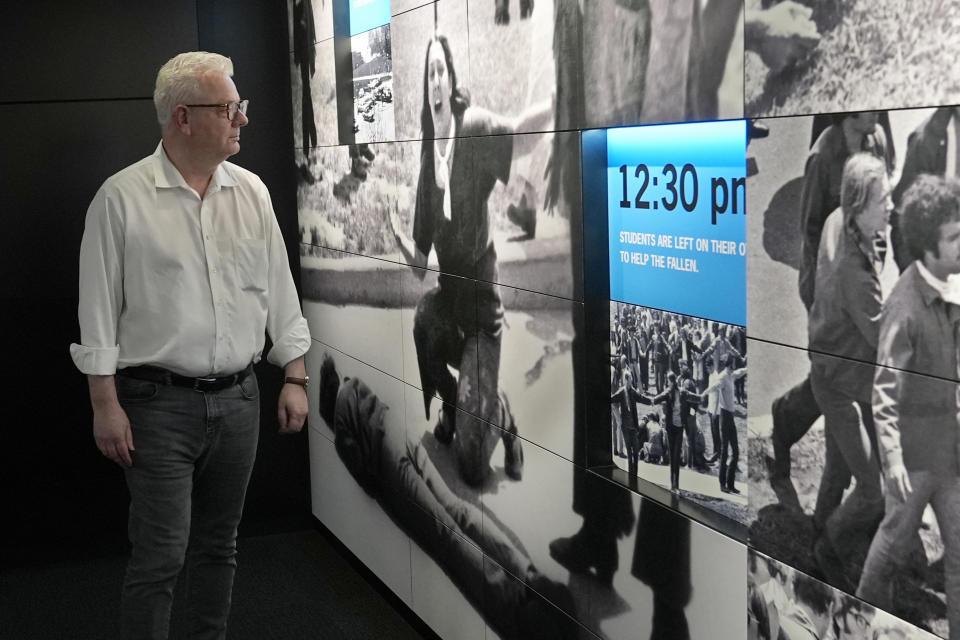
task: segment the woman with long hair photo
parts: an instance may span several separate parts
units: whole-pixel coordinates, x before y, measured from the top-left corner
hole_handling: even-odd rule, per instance
[[[480,485],[489,473],[489,461],[499,437],[504,440],[506,474],[515,480],[522,476],[523,457],[517,430],[503,392],[499,388],[500,345],[504,313],[499,290],[497,256],[490,229],[488,199],[497,181],[508,183],[513,160],[531,151],[538,136],[511,135],[518,131],[544,131],[553,124],[552,99],[532,106],[514,119],[471,105],[468,92],[460,87],[447,37],[436,34],[427,45],[424,64],[421,163],[416,194],[412,238],[403,233],[395,213],[390,220],[402,254],[420,280],[424,276],[430,250],[434,249],[440,273],[437,286],[423,295],[416,308],[413,331],[427,418],[432,398],[437,394],[444,403],[433,433],[442,444],[452,443],[460,474],[468,484]]]

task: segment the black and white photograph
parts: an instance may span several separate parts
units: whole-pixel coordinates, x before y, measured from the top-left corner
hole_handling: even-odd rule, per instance
[[[588,472],[531,443],[525,442],[526,466],[524,479],[518,482],[504,482],[498,489],[481,492],[485,512],[514,531],[528,550],[535,565],[548,576],[567,586],[576,616],[587,629],[603,638],[658,638],[745,637],[745,618],[734,609],[745,601],[745,584],[742,578],[746,557],[745,545],[681,516],[671,509]],[[578,499],[590,501],[590,506],[576,513]],[[575,492],[573,511],[567,501],[572,484]]]
[[[353,141],[360,144],[396,140],[394,116],[391,29],[389,23],[351,37],[353,101]]]
[[[775,415],[750,415],[750,546],[942,637],[948,637],[949,621],[957,619],[956,539],[952,531],[956,509],[957,419],[956,382],[760,341],[751,341],[751,361],[755,374],[747,383],[753,400],[774,407]],[[804,388],[791,378],[805,366],[811,369],[812,399],[803,403]],[[817,380],[823,371],[842,374],[844,381],[825,391]],[[870,388],[860,397],[856,378],[864,379]],[[951,347],[949,355],[940,349],[941,359],[956,360]]]
[[[399,256],[390,226],[390,218],[396,215],[398,206],[410,206],[411,196],[397,186],[400,165],[411,160],[404,155],[410,147],[399,143],[359,144],[312,149],[310,181],[299,175],[297,191],[299,231],[302,244],[301,256],[308,259],[303,265],[306,269],[313,247],[324,248],[398,262]]]
[[[457,350],[449,351],[442,341],[431,340],[431,336],[464,331],[484,312],[486,284],[431,270],[402,268],[403,297],[401,315],[403,327],[402,344],[405,382],[422,391],[418,414],[442,432],[448,419],[443,414],[455,408],[483,417],[486,421],[513,431],[565,458],[573,460],[572,437],[574,408],[573,377],[573,327],[575,315],[583,315],[582,305],[571,300],[504,286],[496,287],[502,303],[502,326],[496,339],[481,337],[461,339]],[[496,411],[481,413],[488,393],[496,400]],[[460,384],[480,395],[458,392]],[[516,460],[522,460],[522,448],[517,442]],[[510,473],[522,474],[522,464]],[[487,390],[486,385],[497,385],[498,389]]]
[[[332,12],[332,0],[291,0],[287,7],[290,20],[291,66],[291,113],[294,124],[294,143],[299,181],[313,184],[316,179],[317,168],[314,147],[325,145],[333,145],[338,143]]]
[[[844,337],[858,325],[858,316],[875,316],[913,259],[902,222],[908,192],[920,175],[957,176],[956,136],[957,107],[940,107],[754,120],[748,130],[748,187],[747,215],[748,253],[747,312],[750,337],[875,362],[876,339],[865,337],[872,347],[850,342]],[[860,268],[838,251],[847,229],[853,236],[865,236],[874,246],[867,251],[874,263],[872,269]],[[842,304],[849,313],[848,322],[834,317],[833,306]],[[815,293],[821,276],[829,290],[818,301]],[[819,262],[831,256],[834,266],[821,275]],[[958,288],[957,277],[948,273],[943,277],[951,290]],[[930,373],[922,362],[913,370]],[[848,214],[854,214],[854,222],[843,222]],[[870,293],[854,299],[853,293]]]
[[[392,16],[396,16],[407,12],[413,9],[426,5],[432,4],[435,0],[391,0],[390,8]]]
[[[749,117],[810,114],[837,111],[933,106],[960,102],[960,85],[951,76],[947,62],[960,56],[960,4],[938,0],[788,0],[781,2],[746,0],[744,113]]]
[[[410,404],[403,396],[418,395],[411,387],[321,343],[313,343],[309,369],[317,378],[318,435],[333,446],[317,440],[317,448],[327,452],[323,470],[316,471],[315,501],[321,512],[334,520],[332,527],[355,534],[350,543],[381,565],[393,563],[414,573],[407,585],[415,612],[423,607],[436,628],[454,628],[462,624],[467,637],[484,637],[484,621],[497,638],[522,638],[547,633],[547,637],[581,638],[580,626],[553,603],[572,611],[568,587],[541,572],[514,532],[494,520],[484,508],[478,492],[461,480],[456,457],[428,431],[407,424],[404,408]],[[398,541],[408,536],[411,546],[393,545],[393,557],[384,557],[366,546],[381,538]],[[341,496],[330,495],[345,474],[354,482]],[[379,525],[363,531],[357,526],[360,522]],[[429,601],[432,593],[441,600]]]
[[[317,379],[315,416],[311,424],[315,510],[320,512],[363,560],[402,580],[404,563],[412,578],[398,593],[436,630],[456,631],[456,637],[485,637],[616,638],[654,637],[658,638],[745,637],[746,584],[740,579],[731,586],[729,576],[742,575],[747,553],[743,544],[697,524],[659,504],[585,472],[547,450],[526,441],[526,473],[522,481],[508,477],[496,450],[490,476],[480,492],[464,481],[455,452],[440,442],[419,414],[420,391],[317,341],[308,356],[308,373]],[[599,521],[589,524],[571,511],[567,501],[572,484],[588,482]],[[602,523],[597,535],[562,537]],[[378,550],[374,542],[382,536],[388,545]],[[409,551],[403,551],[403,539],[409,538]]]
[[[528,106],[545,101],[549,103],[557,85],[554,52],[554,27],[556,11],[553,0],[474,0],[468,3],[469,13],[468,17],[470,81],[469,87],[472,103],[498,113],[508,115],[521,113]],[[551,123],[547,126],[525,128],[522,124],[517,132],[550,130],[554,128]]]
[[[748,384],[755,410],[750,414],[751,545],[849,592],[941,634],[944,617],[957,619],[959,593],[950,596],[951,575],[942,576],[955,552],[940,529],[953,526],[942,483],[952,483],[957,460],[956,337],[952,329],[959,255],[950,243],[960,228],[953,107],[931,109],[866,112],[754,121],[749,149],[755,172],[748,180],[750,216],[748,226],[748,318],[755,375]],[[895,565],[888,556],[894,546],[900,559]]]
[[[341,167],[327,175],[336,177],[301,187],[301,270],[304,295],[304,312],[319,338],[423,390],[424,396],[439,399],[424,413],[443,425],[442,403],[461,408],[500,426],[507,418],[528,425],[528,437],[568,459],[572,459],[573,399],[573,316],[582,313],[582,304],[556,294],[572,292],[570,236],[510,242],[510,229],[494,233],[508,249],[499,255],[491,238],[479,264],[490,269],[488,279],[504,273],[527,285],[524,289],[458,276],[453,269],[461,265],[469,275],[477,275],[468,258],[448,253],[453,268],[440,272],[436,250],[425,263],[397,263],[397,256],[423,254],[401,235],[400,250],[381,234],[391,226],[382,222],[385,217],[408,218],[409,211],[392,217],[389,194],[394,186],[382,173],[395,156],[415,148],[415,142],[368,146],[377,153],[365,181],[351,174],[354,165],[345,146],[317,150],[322,163]],[[400,185],[400,206],[411,199],[415,189]],[[520,248],[539,246],[544,250],[535,257]],[[512,223],[500,217],[501,228]],[[451,251],[446,242],[438,251]],[[464,395],[459,386],[473,391]]]
[[[333,3],[339,0],[287,0],[287,6],[288,26],[291,43],[296,43],[301,36],[307,35],[305,42],[314,43],[333,38],[334,34],[333,13]],[[302,30],[300,37],[295,35],[298,28]],[[295,46],[290,50],[296,50]]]
[[[799,571],[751,549],[748,558],[748,640],[810,640],[816,638],[829,638],[833,640],[933,640],[935,636]]]
[[[448,180],[459,185],[451,191],[489,211],[489,233],[484,229],[473,239],[478,253],[486,250],[488,235],[495,241],[498,273],[476,273],[470,261],[438,260],[439,270],[579,300],[580,276],[573,268],[579,265],[581,227],[579,135],[574,132],[552,133],[557,121],[552,102],[555,80],[550,69],[531,76],[524,64],[532,44],[530,28],[534,19],[549,24],[550,3],[537,3],[531,15],[508,25],[496,24],[492,3],[478,3],[477,16],[470,12],[470,25],[480,21],[484,28],[497,35],[516,33],[503,45],[517,54],[510,64],[495,69],[487,59],[497,57],[501,48],[493,43],[481,54],[473,49],[476,27],[470,26],[470,40],[464,37],[468,30],[466,2],[439,2],[403,13],[393,18],[394,76],[398,139],[418,139],[430,142],[402,143],[420,154],[420,161],[403,162],[400,183],[409,189],[409,200],[400,195],[399,230],[412,238],[416,195],[428,173],[438,186]],[[459,186],[464,171],[475,165],[493,180],[477,194],[467,197],[468,185]],[[453,209],[474,208],[473,203],[454,204]],[[526,131],[541,132],[524,135],[507,135]],[[427,160],[436,165],[431,172]]]
[[[396,262],[301,244],[301,284],[303,292],[302,308],[313,338],[350,354],[361,361],[401,380],[404,368],[402,344],[403,327],[400,307],[401,269]]]
[[[479,279],[569,299],[582,300],[582,210],[580,202],[579,135],[573,131],[554,134],[493,135],[442,141],[451,147],[449,163],[450,202],[434,202],[443,221],[433,234],[444,228],[456,229],[458,248],[441,245],[431,252],[426,229],[418,219],[418,209],[427,214],[429,204],[425,196],[417,200],[426,179],[436,182],[436,173],[429,164],[437,161],[439,141],[398,143],[397,217],[393,220],[403,261],[403,247],[427,242],[422,266],[463,277]],[[568,184],[550,181],[543,162],[555,149],[565,175],[576,179]],[[494,121],[498,118],[482,110],[467,109],[463,117]],[[359,218],[368,215],[360,210]]]
[[[405,603],[412,603],[411,584],[410,543],[407,533],[393,524],[390,515],[382,509],[373,495],[354,479],[337,453],[333,428],[322,420],[317,395],[310,397],[309,434],[311,512],[329,529]],[[340,368],[339,375],[358,379],[376,387],[381,402],[392,409],[387,415],[393,424],[403,425],[404,386],[400,381],[325,344],[314,341],[307,355],[307,372],[315,388],[319,385],[323,354],[333,354]]]
[[[582,80],[583,120],[576,120],[577,108],[567,112],[574,116],[568,126],[597,127],[739,118],[743,115],[743,0],[644,0],[628,3],[611,0],[579,3],[582,8]],[[555,53],[559,50],[558,79],[575,78],[575,71],[567,67],[575,62],[569,52],[576,37],[575,21],[571,18],[576,12],[577,0],[558,0]],[[558,85],[558,111],[564,100],[577,100],[577,90]]]
[[[439,425],[444,423],[444,412],[449,413],[457,408],[467,409],[466,396],[462,399],[457,391],[458,381],[462,378],[475,387],[479,378],[478,340],[460,339],[461,327],[468,325],[477,314],[477,284],[474,280],[423,268],[400,266],[400,313],[402,328],[401,345],[403,357],[403,381],[422,392],[419,412],[423,419],[432,419]],[[431,339],[434,335],[455,338],[447,349],[439,349],[444,342]],[[457,292],[455,303],[447,299],[449,292]],[[453,422],[449,415],[446,420]]]
[[[739,522],[747,522],[747,459],[739,453],[747,443],[746,336],[744,327],[613,301],[610,305],[610,374],[611,434],[614,463],[629,473],[654,483]]]
[[[507,486],[518,486],[528,474],[538,453],[570,472],[574,436],[572,326],[581,302],[455,275],[434,268],[327,248],[306,229],[318,228],[301,210],[302,236],[312,239],[300,248],[305,315],[323,347],[365,367],[403,386],[405,419],[398,425],[428,448],[447,485],[470,504],[481,504],[483,493],[508,497]],[[428,554],[440,555],[446,571],[455,571],[456,588],[475,604],[478,594],[501,588],[503,601],[491,625],[528,624],[531,617],[546,629],[545,617],[559,624],[571,620],[546,601],[570,603],[570,595],[551,581],[523,569],[523,547],[505,546],[499,541],[478,543],[475,519],[465,530],[454,530],[441,549],[426,547]],[[478,575],[467,573],[470,545],[478,545],[502,567],[507,566],[512,575],[489,585],[483,582],[491,571]],[[338,175],[351,169],[345,147],[320,150],[340,160]],[[352,247],[350,225],[365,218],[358,214],[340,219],[346,232],[337,236]],[[455,570],[444,564],[455,547],[464,553]],[[571,484],[568,478],[558,487],[566,513]],[[373,178],[377,162],[351,199],[359,196]],[[417,148],[415,142],[370,147]],[[509,629],[497,631],[507,637],[528,637]],[[517,594],[529,593],[530,603],[522,606]],[[536,441],[559,451],[564,457],[538,447]],[[320,183],[334,197],[336,184]],[[324,378],[314,361],[310,375]],[[455,620],[438,621],[439,628],[448,628]],[[514,587],[500,587],[503,580],[514,580]],[[575,532],[576,516],[570,516],[570,530]],[[439,613],[456,611],[458,605],[440,609]],[[538,271],[532,269],[529,283],[535,283]],[[523,513],[523,499],[513,507]],[[574,637],[561,632],[551,637]],[[431,488],[439,487],[431,474]],[[565,603],[564,611],[576,610]]]
[[[469,3],[469,19],[466,2],[436,3],[399,14],[394,20],[395,36],[398,139],[443,136],[442,132],[421,136],[414,98],[422,89],[414,72],[423,53],[416,44],[436,32],[447,37],[455,59],[459,83],[469,89],[471,104],[513,117],[542,102],[555,103],[555,125],[539,126],[531,122],[519,122],[514,131],[537,131],[743,117],[743,9],[742,0],[646,0],[630,3],[602,0],[589,3],[566,0],[529,2],[497,0]]]
[[[312,184],[320,177],[314,150],[319,146],[329,146],[338,144],[337,129],[337,114],[333,40],[329,39],[292,54],[291,75],[292,117],[294,125],[294,143],[299,181]]]
[[[573,402],[573,313],[579,285],[580,206],[579,187],[556,189],[551,200],[544,200],[547,189],[544,162],[526,159],[547,154],[565,165],[566,175],[579,175],[576,136],[563,135],[564,147],[557,153],[543,134],[515,134],[519,130],[543,130],[554,123],[550,100],[533,105],[511,118],[471,103],[466,87],[461,87],[451,42],[442,34],[428,35],[422,85],[427,91],[422,104],[423,141],[398,143],[404,156],[417,160],[401,164],[399,210],[390,221],[403,262],[415,276],[431,284],[404,288],[414,293],[405,304],[404,317],[409,319],[404,360],[418,362],[415,379],[407,366],[404,379],[423,391],[426,415],[441,440],[485,455],[465,464],[463,472],[475,485],[484,481],[489,453],[488,437],[461,431],[433,398],[439,394],[443,407],[451,406],[504,429],[506,467],[511,478],[522,476],[523,449],[516,435],[520,422],[538,426],[546,416],[557,414],[544,444],[572,460]],[[517,167],[535,168],[530,176],[518,175]],[[549,393],[566,399],[564,403],[551,402]],[[453,137],[439,138],[440,131],[454,131]]]
[[[578,134],[565,132],[556,134],[501,135],[450,141],[450,146],[461,146],[460,161],[451,161],[449,179],[463,185],[453,197],[458,211],[477,210],[459,225],[474,225],[467,254],[483,254],[482,260],[453,255],[440,261],[441,252],[428,252],[425,267],[465,277],[484,279],[558,297],[580,299],[582,283],[581,261],[582,213],[580,205]],[[404,260],[396,233],[409,244],[415,229],[417,198],[425,173],[433,173],[425,163],[436,150],[434,142],[399,142],[310,149],[308,179],[298,179],[298,201],[302,243],[393,260]],[[555,149],[571,182],[561,185],[545,176],[545,160]],[[473,190],[472,182],[463,177],[477,174],[491,177],[486,198]],[[486,271],[477,271],[478,260]],[[552,200],[544,200],[552,188]],[[480,112],[480,120],[491,115]]]
[[[478,346],[478,379],[482,390],[494,384],[499,388],[498,394],[507,410],[485,415],[486,420],[509,431],[516,431],[522,438],[574,462],[572,431],[575,427],[575,391],[574,367],[576,362],[582,362],[582,354],[574,356],[574,325],[582,324],[583,304],[568,299],[502,285],[499,290],[504,310],[504,319],[499,349],[490,348],[481,339]],[[478,318],[482,312],[482,288],[478,288]],[[495,369],[499,361],[499,372]]]
[[[575,317],[583,315],[582,304],[563,297],[536,292],[558,277],[557,269],[544,269],[539,261],[510,260],[503,269],[524,278],[529,290],[501,285],[415,265],[401,266],[403,298],[401,314],[403,326],[404,381],[422,391],[421,419],[430,419],[443,440],[451,440],[454,432],[447,410],[453,406],[516,434],[518,429],[524,437],[572,461],[573,457],[574,403],[574,370],[573,340]],[[510,444],[508,473],[519,477],[522,473],[522,444],[509,436],[504,443]]]
[[[397,140],[420,140],[428,136],[424,135],[425,100],[427,100],[426,56],[428,47],[436,34],[445,35],[451,58],[454,62],[453,75],[458,86],[473,91],[468,33],[468,3],[464,0],[442,0],[438,2],[417,2],[418,6],[393,16],[391,21],[395,110],[395,128]],[[447,131],[437,131],[431,137],[443,138],[452,135]],[[395,12],[398,3],[394,2],[390,5]]]
[[[435,162],[438,149],[433,141],[400,144],[409,158],[411,150],[422,146],[421,163],[401,168],[411,182],[401,181],[399,189],[408,193],[393,223],[403,265],[404,380],[423,391],[425,417],[434,422],[440,439],[459,447],[453,422],[445,411],[449,405],[506,430],[507,469],[510,476],[522,476],[523,449],[517,431],[567,459],[573,460],[574,400],[574,322],[583,305],[571,298],[580,287],[575,268],[580,226],[563,218],[559,210],[578,211],[579,207],[557,206],[554,212],[526,209],[520,222],[543,220],[543,237],[530,225],[530,233],[524,233],[511,218],[506,189],[497,186],[514,179],[510,166],[514,156],[522,156],[540,141],[536,133],[446,139],[447,153],[453,153],[448,192],[435,189]],[[402,206],[416,196],[413,209]],[[485,459],[476,472],[487,472]],[[435,50],[444,51],[439,40]],[[473,117],[469,108],[463,118]],[[501,282],[521,284],[514,288]]]

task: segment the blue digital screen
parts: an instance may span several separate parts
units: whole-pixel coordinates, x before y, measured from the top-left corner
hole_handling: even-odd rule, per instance
[[[609,222],[610,297],[614,300],[744,326],[746,322],[746,256],[745,183],[746,121],[724,121],[611,129],[607,131],[607,207]]]
[[[349,0],[350,4],[350,37],[384,25],[390,23],[390,0]]]

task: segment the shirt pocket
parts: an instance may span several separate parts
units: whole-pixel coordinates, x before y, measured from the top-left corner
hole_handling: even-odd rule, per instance
[[[266,291],[268,279],[268,266],[266,250],[262,240],[256,239],[237,239],[234,245],[234,256],[236,268],[238,285],[243,290]]]

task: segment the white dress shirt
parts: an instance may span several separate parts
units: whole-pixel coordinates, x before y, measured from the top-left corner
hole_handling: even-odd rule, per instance
[[[444,191],[442,207],[444,216],[448,222],[452,219],[452,210],[450,190],[449,186],[450,176],[450,168],[452,165],[453,155],[457,133],[456,124],[456,119],[451,116],[451,119],[447,144],[447,154],[442,154],[439,139],[434,139],[434,151],[437,162],[435,168],[436,181],[437,187]]]
[[[708,386],[703,393],[708,394],[714,392],[718,392],[717,400],[719,408],[734,413],[736,408],[734,382],[745,375],[747,371],[746,367],[731,371],[727,368],[720,372],[711,374]]]
[[[215,172],[203,199],[189,186],[159,144],[154,154],[110,177],[97,192],[88,210],[80,254],[79,320],[82,342],[69,348],[77,369],[86,374],[111,375],[121,368],[145,364],[162,367],[186,376],[228,375],[239,371],[262,356],[265,328],[274,343],[267,360],[281,367],[304,354],[310,346],[308,327],[302,315],[285,248],[267,188],[255,174],[226,161]]]

